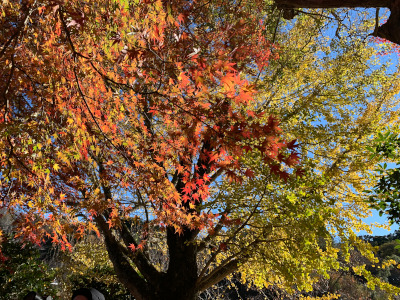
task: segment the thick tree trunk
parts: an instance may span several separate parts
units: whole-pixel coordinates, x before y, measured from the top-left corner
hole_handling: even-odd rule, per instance
[[[180,235],[176,234],[174,228],[167,228],[167,239],[169,255],[169,266],[167,272],[164,273],[156,271],[149,266],[140,265],[140,257],[136,257],[135,264],[139,272],[134,269],[119,246],[117,241],[113,237],[107,229],[106,224],[100,217],[97,217],[97,221],[101,228],[106,232],[105,236],[105,240],[109,256],[114,266],[118,278],[137,300],[195,300],[197,293],[197,285],[198,273],[196,255],[196,246],[190,243],[193,232],[187,229]]]
[[[284,9],[287,12],[284,14],[285,18],[293,18],[294,16],[293,9],[300,8],[323,8],[364,7],[368,8],[375,7],[388,7],[391,11],[390,17],[386,23],[379,27],[377,31],[371,34],[371,35],[385,39],[400,45],[400,0],[275,0],[276,5],[280,8]]]
[[[375,36],[386,39],[390,41],[399,45],[400,45],[400,0],[392,0],[390,5],[391,13],[390,17],[389,18],[386,23],[379,27],[377,31],[374,35]]]
[[[195,245],[190,243],[191,230],[184,231],[183,234],[179,235],[175,232],[174,228],[167,228],[167,239],[169,254],[169,264],[167,272],[162,277],[158,286],[155,287],[155,297],[148,300],[194,300],[196,297],[196,283],[198,275]]]

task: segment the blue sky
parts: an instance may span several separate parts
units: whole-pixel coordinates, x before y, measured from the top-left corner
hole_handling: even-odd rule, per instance
[[[383,224],[388,223],[387,218],[384,216],[380,217],[377,211],[373,211],[373,216],[370,217],[365,219],[366,223],[370,224],[373,223],[378,223]],[[381,228],[375,228],[373,231],[373,235],[386,235],[390,233],[392,233],[396,230],[399,229],[399,225],[395,224],[391,226],[391,230],[389,231],[386,230]],[[359,235],[363,235],[368,234],[364,231],[360,231]]]

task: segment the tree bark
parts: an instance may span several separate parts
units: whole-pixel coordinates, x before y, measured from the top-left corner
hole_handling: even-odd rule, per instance
[[[397,44],[400,45],[400,0],[275,0],[277,7],[285,10],[286,11],[290,11],[297,8],[340,8],[349,7],[347,8],[362,7],[368,8],[377,7],[387,7],[392,11],[387,22],[379,27],[377,31],[371,34],[371,35],[382,38]],[[290,18],[294,17],[294,13],[284,13],[285,17]]]
[[[383,38],[399,45],[400,45],[400,0],[392,0],[390,6],[391,12],[390,16],[385,24],[381,25],[374,36],[378,37]]]
[[[160,283],[159,290],[157,293],[157,300],[194,300],[196,296],[196,283],[198,275],[197,264],[197,257],[196,245],[191,243],[191,232],[187,228],[180,236],[176,233],[174,228],[168,226],[167,231],[167,239],[169,255],[169,264],[167,272],[164,276],[164,280]]]

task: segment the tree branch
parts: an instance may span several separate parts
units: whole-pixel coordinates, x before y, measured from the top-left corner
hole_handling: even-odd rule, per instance
[[[135,299],[140,300],[145,300],[144,295],[148,295],[150,292],[150,288],[146,281],[139,275],[131,265],[121,250],[122,245],[119,243],[117,241],[113,235],[102,215],[95,217],[96,223],[103,234],[108,254],[111,261],[113,265],[117,275],[120,280],[129,291],[134,295]]]
[[[246,219],[230,236],[224,243],[228,243],[236,237],[239,233],[249,222],[254,215],[258,207],[264,198],[265,194],[266,194],[267,188],[265,187],[262,195],[250,214]],[[211,264],[213,261],[222,250],[220,247],[212,256],[206,264],[206,265],[201,272],[199,277],[202,277],[205,273],[207,269]]]
[[[276,5],[280,8],[290,9],[291,8],[342,8],[346,7],[350,8],[361,7],[390,7],[392,0],[275,0]]]
[[[141,273],[146,279],[149,283],[156,284],[161,278],[161,274],[154,266],[149,263],[149,260],[142,251],[139,250],[134,253],[134,255],[132,259],[134,263],[137,267]],[[130,244],[137,246],[137,242],[136,242],[125,224],[122,224],[119,232],[126,246],[129,247]]]
[[[358,7],[371,8],[375,8],[386,7],[390,9],[391,13],[387,22],[374,31],[371,35],[377,37],[382,38],[400,45],[400,0],[275,0],[277,7],[286,10],[297,8],[345,8],[343,7],[352,8]]]
[[[0,52],[0,58],[4,55],[6,50],[11,43],[15,38],[17,38],[21,31],[26,25],[30,16],[34,10],[36,5],[37,0],[31,5],[31,7],[27,9],[28,11],[24,17],[21,21],[16,28],[16,30],[14,33],[4,44],[1,51]]]
[[[228,263],[224,266],[215,270],[205,277],[197,284],[196,289],[200,292],[201,292],[212,286],[220,281],[230,274],[237,270],[239,265],[239,260],[233,260]]]

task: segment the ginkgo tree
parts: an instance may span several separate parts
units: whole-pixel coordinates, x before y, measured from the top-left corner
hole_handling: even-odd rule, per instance
[[[357,15],[352,14],[352,22],[360,25],[349,28],[337,28],[335,22],[326,21],[321,23],[325,15],[299,16],[291,32],[283,31],[278,40],[284,48],[279,59],[270,65],[271,72],[263,77],[258,89],[265,98],[261,100],[262,106],[280,117],[284,134],[298,138],[303,166],[310,171],[294,184],[281,186],[281,195],[292,200],[282,207],[295,207],[293,226],[301,226],[310,243],[320,243],[317,237],[312,235],[307,225],[317,228],[314,224],[319,224],[337,238],[360,249],[365,249],[365,245],[358,241],[356,235],[357,230],[371,230],[362,219],[370,214],[368,207],[367,198],[363,192],[365,187],[375,185],[375,175],[372,171],[375,167],[376,158],[371,159],[368,149],[374,136],[384,128],[398,128],[399,83],[398,65],[390,65],[390,60],[386,56],[382,64],[381,50],[387,45],[380,45],[377,50],[373,42],[369,48],[364,42],[354,38],[370,31],[374,24],[374,19],[368,19],[369,11],[362,11]],[[299,225],[299,220],[316,213],[323,219],[311,225],[309,220]],[[272,193],[275,198],[268,206],[275,207],[278,188],[274,183]],[[286,225],[287,237],[300,236]],[[320,237],[324,235],[323,231],[313,231]],[[298,258],[296,263],[303,262],[304,258]],[[306,204],[312,205],[311,212]]]
[[[362,62],[373,58],[374,49],[361,42],[352,44],[345,40],[323,43],[318,35],[325,21],[304,17],[294,26],[279,30],[279,16],[271,1],[126,1],[122,0],[86,2],[80,0],[3,2],[0,27],[1,101],[1,205],[14,215],[17,236],[38,243],[47,238],[72,252],[71,237],[78,239],[93,231],[103,238],[110,259],[120,281],[136,299],[190,299],[234,272],[240,272],[246,281],[259,285],[279,284],[288,288],[310,289],[319,276],[328,276],[328,269],[338,268],[337,251],[332,245],[331,234],[339,235],[347,252],[356,245],[373,260],[371,250],[356,238],[352,225],[365,230],[359,218],[367,214],[368,209],[349,185],[360,188],[369,177],[361,176],[371,162],[363,155],[362,144],[377,130],[395,121],[393,96],[399,87],[386,76],[384,67],[372,71]],[[365,276],[371,284],[396,292],[390,285],[378,281],[361,268],[355,271]],[[317,64],[318,53],[328,52],[335,43],[338,51],[321,66]]]

